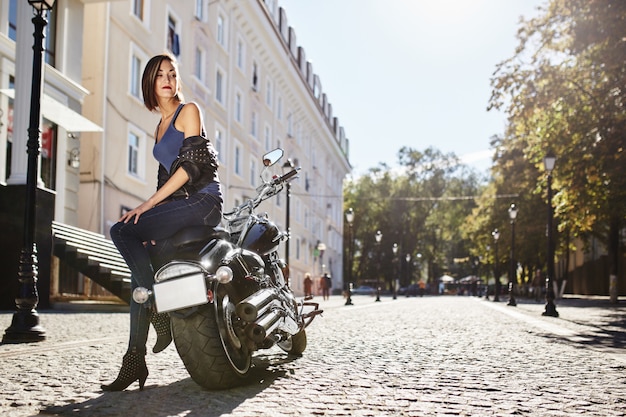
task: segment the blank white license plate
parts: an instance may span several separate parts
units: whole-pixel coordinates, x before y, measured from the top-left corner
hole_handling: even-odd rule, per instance
[[[153,290],[158,312],[166,312],[203,304],[208,303],[206,283],[203,274],[199,273],[191,276],[164,281],[153,285]]]

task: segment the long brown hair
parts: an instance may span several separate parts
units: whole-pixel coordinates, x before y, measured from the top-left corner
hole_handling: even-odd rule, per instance
[[[178,64],[174,56],[167,54],[161,54],[153,57],[147,63],[142,76],[142,91],[144,100],[144,104],[148,110],[153,111],[158,110],[158,102],[155,90],[155,86],[156,80],[161,63],[165,60],[167,60],[173,65],[176,70],[179,84],[181,83],[180,76],[178,69]],[[175,96],[180,102],[184,101],[182,93],[183,92],[177,91]]]

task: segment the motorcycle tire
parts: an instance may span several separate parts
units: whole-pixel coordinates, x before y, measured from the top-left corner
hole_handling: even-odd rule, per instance
[[[306,333],[305,329],[301,329],[299,332],[292,336],[288,339],[277,344],[281,349],[287,353],[292,356],[301,356],[306,348],[307,344],[307,340]]]
[[[229,334],[230,313],[234,314],[234,307],[226,295],[216,297],[213,303],[201,306],[196,313],[184,318],[172,316],[172,330],[174,342],[179,355],[185,367],[192,378],[197,384],[207,389],[214,390],[226,389],[242,385],[251,365],[251,354],[244,345],[237,342],[235,333],[231,328]]]

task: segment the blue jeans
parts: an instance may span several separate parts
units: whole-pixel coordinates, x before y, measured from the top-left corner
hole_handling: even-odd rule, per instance
[[[196,193],[185,199],[176,200],[158,206],[142,214],[136,225],[133,218],[127,223],[119,222],[112,226],[110,232],[111,238],[131,271],[131,291],[138,287],[152,288],[154,281],[154,271],[167,261],[172,249],[167,240],[171,236],[182,228],[202,225],[217,226],[221,219],[223,201],[221,196],[204,193]],[[129,350],[134,347],[140,352],[145,352],[152,308],[151,303],[137,304],[131,297],[130,308],[130,327]],[[155,241],[156,245],[152,245],[151,241]]]

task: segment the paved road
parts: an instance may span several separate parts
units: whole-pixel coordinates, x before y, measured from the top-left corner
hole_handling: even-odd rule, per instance
[[[557,305],[561,318],[542,317],[543,304],[519,302],[517,307],[471,297],[386,298],[377,304],[372,297],[354,296],[354,306],[344,306],[340,296],[321,303],[327,311],[308,328],[309,347],[302,358],[291,362],[277,349],[264,352],[255,359],[256,367],[248,386],[223,391],[204,391],[190,379],[172,345],[161,354],[147,356],[150,373],[144,392],[135,383],[130,391],[103,394],[98,386],[115,378],[125,349],[128,326],[128,313],[40,311],[41,322],[49,334],[46,341],[34,344],[0,345],[0,415],[8,417],[43,416],[333,416],[521,416],[626,416],[626,304],[610,305],[606,299],[565,299]],[[0,313],[2,330],[9,326],[12,313]]]

